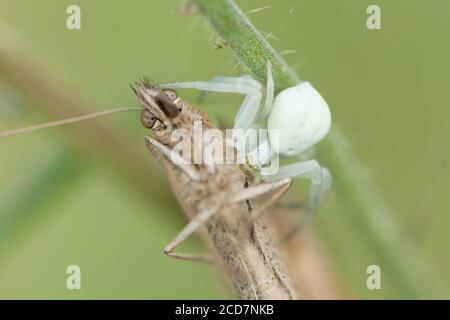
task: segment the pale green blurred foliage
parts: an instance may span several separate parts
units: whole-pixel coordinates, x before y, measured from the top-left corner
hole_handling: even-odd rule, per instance
[[[450,46],[448,42],[450,25],[447,15],[450,3],[439,0],[421,0],[375,1],[382,8],[382,31],[368,31],[366,27],[366,7],[374,1],[294,0],[262,1],[236,1],[246,12],[269,4],[271,8],[249,15],[258,29],[277,37],[268,40],[281,52],[292,49],[298,52],[284,56],[303,78],[311,81],[326,98],[332,109],[333,119],[348,136],[355,152],[361,159],[404,227],[404,237],[413,241],[423,250],[446,285],[450,286],[449,226],[450,222],[448,199],[450,172],[448,85]],[[200,264],[173,260],[164,256],[162,248],[183,225],[182,211],[172,212],[174,207],[149,193],[145,199],[124,182],[122,177],[92,156],[73,152],[70,144],[58,130],[52,129],[45,132],[0,141],[0,223],[10,203],[19,203],[23,216],[13,224],[0,227],[0,298],[218,298],[230,296],[214,269]],[[217,75],[241,74],[229,49],[214,49],[215,35],[198,16],[189,17],[182,14],[182,2],[147,0],[123,2],[77,0],[82,12],[82,30],[70,31],[65,28],[66,7],[73,2],[56,0],[24,1],[0,0],[0,20],[18,32],[34,50],[32,54],[46,62],[70,87],[106,107],[139,105],[127,84],[146,74],[160,81],[207,79]],[[340,284],[346,296],[360,298],[401,298],[388,278],[383,278],[381,291],[366,289],[366,267],[377,262],[365,243],[364,238],[333,192],[318,216],[313,221],[329,252]],[[48,120],[33,103],[3,82],[0,73],[0,130]],[[209,94],[200,105],[213,119],[222,118],[230,124],[242,98],[236,96]],[[103,120],[112,127],[119,126],[129,129],[130,144],[146,152],[142,137],[146,131],[141,128],[137,114],[126,114]],[[73,263],[82,268],[82,291],[68,291],[65,287],[65,268]],[[49,185],[38,186],[39,192],[23,198],[23,191],[42,175]],[[187,252],[203,250],[198,240],[191,240],[180,249]],[[197,93],[189,91],[182,93],[187,100],[198,101]],[[50,193],[39,203],[39,195],[48,189]],[[50,184],[59,182],[62,187],[54,191]],[[307,182],[297,181],[303,191],[307,189]],[[155,173],[142,172],[151,180]]]

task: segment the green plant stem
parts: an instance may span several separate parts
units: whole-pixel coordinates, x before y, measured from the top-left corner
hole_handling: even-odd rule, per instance
[[[346,138],[335,128],[328,137],[319,146],[320,154],[328,166],[332,169],[336,187],[348,211],[373,252],[377,255],[382,270],[388,274],[402,298],[441,297],[444,291],[436,277],[434,272],[414,245],[399,238],[399,229],[393,215],[383,203],[382,197],[373,185],[364,168],[348,146]],[[246,16],[232,0],[192,0],[224,41],[233,51],[238,60],[254,74],[260,81],[265,82],[266,78],[266,60],[271,60],[273,67],[273,74],[277,91],[297,84],[300,79],[268,42],[251,23]]]
[[[255,28],[233,1],[223,0],[214,1],[202,0],[194,0],[193,2],[199,4],[201,11],[215,29],[219,35],[232,50],[240,62],[246,67],[264,83],[267,77],[267,60],[272,61],[273,76],[277,91],[291,86],[300,82],[300,78],[277,53],[264,37]]]

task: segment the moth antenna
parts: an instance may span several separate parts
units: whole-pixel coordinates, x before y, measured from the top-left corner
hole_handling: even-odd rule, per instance
[[[0,138],[4,138],[36,131],[52,127],[55,127],[75,123],[84,121],[113,114],[118,113],[133,111],[142,111],[142,108],[124,107],[126,108],[120,108],[107,110],[93,113],[75,117],[43,123],[27,127],[15,129],[4,131],[0,131]]]

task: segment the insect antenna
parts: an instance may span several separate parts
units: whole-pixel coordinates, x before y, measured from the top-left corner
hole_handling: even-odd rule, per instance
[[[132,107],[125,107],[123,108],[119,108],[107,110],[102,111],[84,115],[65,119],[48,122],[26,127],[4,131],[0,131],[0,138],[4,138],[36,131],[52,127],[55,127],[75,123],[84,121],[113,114],[118,113],[133,111],[142,111],[142,108]]]

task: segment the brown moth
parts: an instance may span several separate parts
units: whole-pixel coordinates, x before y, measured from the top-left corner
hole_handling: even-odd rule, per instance
[[[169,256],[182,259],[217,262],[223,269],[241,299],[294,299],[295,294],[265,227],[261,221],[256,219],[260,214],[284,194],[291,184],[291,177],[272,182],[250,185],[247,177],[238,164],[219,164],[208,162],[198,164],[183,158],[174,148],[181,142],[173,138],[174,132],[181,129],[188,136],[183,138],[183,143],[189,143],[187,149],[191,152],[190,160],[195,150],[204,151],[214,143],[223,143],[223,140],[203,141],[194,140],[194,123],[200,122],[204,129],[213,129],[212,125],[205,115],[179,97],[175,90],[159,87],[146,79],[131,86],[145,109],[141,112],[141,123],[152,131],[154,135],[145,137],[145,143],[152,154],[159,160],[167,175],[174,192],[190,221],[170,243],[163,250]],[[216,254],[214,256],[185,254],[173,252],[177,245],[184,241],[189,235],[204,227]],[[232,157],[236,151],[233,147],[226,144],[220,146],[227,157]],[[269,199],[254,207],[251,200],[267,194]]]
[[[247,176],[238,164],[220,164],[209,161],[201,163],[192,163],[181,156],[174,149],[179,143],[178,139],[173,140],[174,132],[181,129],[188,136],[183,138],[183,143],[189,143],[188,148],[195,158],[195,151],[200,149],[201,154],[213,144],[220,143],[219,149],[225,150],[225,158],[235,157],[236,150],[221,140],[206,141],[194,139],[195,124],[200,123],[204,129],[215,129],[205,115],[179,97],[175,90],[159,87],[146,79],[131,86],[141,102],[144,108],[124,108],[108,110],[86,115],[0,132],[0,139],[52,127],[79,122],[120,112],[141,111],[141,121],[144,127],[152,130],[153,136],[144,137],[147,147],[163,166],[175,194],[190,221],[173,240],[164,248],[164,252],[169,256],[181,259],[197,260],[217,263],[223,269],[240,299],[292,299],[296,296],[264,224],[257,217],[280,198],[290,187],[292,178],[285,178],[271,182],[251,185]],[[196,231],[206,229],[207,237],[215,252],[214,256],[185,254],[173,252],[174,248]],[[268,195],[268,199],[255,206],[253,200],[264,195]]]

